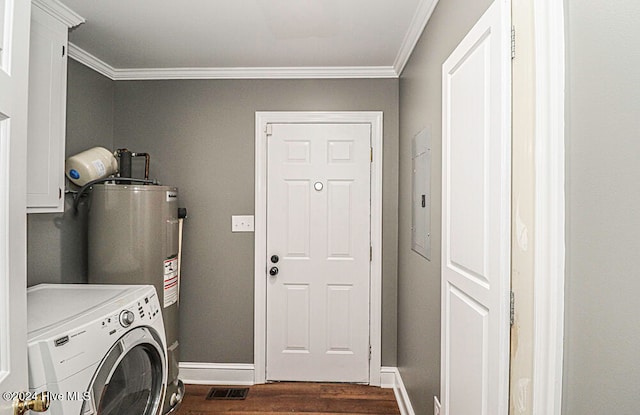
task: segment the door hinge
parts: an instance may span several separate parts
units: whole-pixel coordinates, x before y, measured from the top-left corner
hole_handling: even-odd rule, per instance
[[[62,190],[63,189],[59,188],[59,199],[62,199]]]
[[[373,255],[372,246],[370,246],[370,262],[372,262]]]
[[[512,290],[510,293],[510,324],[512,327],[514,323],[515,313],[515,298],[514,293]]]
[[[372,347],[373,346],[369,345],[369,361],[371,361],[372,355]]]
[[[266,124],[265,129],[265,134],[268,136],[272,135],[272,124]]]
[[[511,59],[515,59],[516,53],[516,33],[515,26],[512,26],[511,33]]]
[[[370,150],[370,161],[373,162],[373,147],[371,147]]]
[[[64,58],[65,54],[65,47],[63,44],[62,49],[62,55]]]

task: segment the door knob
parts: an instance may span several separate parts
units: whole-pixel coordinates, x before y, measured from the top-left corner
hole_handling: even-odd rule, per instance
[[[272,255],[270,259],[273,264],[275,264],[279,262],[279,259],[278,255]]]
[[[272,276],[276,276],[278,273],[279,272],[278,268],[274,266],[270,268],[269,273]]]
[[[49,392],[43,392],[37,394],[34,399],[26,400],[26,401],[19,398],[16,398],[13,403],[14,415],[21,415],[25,414],[29,410],[36,412],[44,412],[48,410],[50,405]]]

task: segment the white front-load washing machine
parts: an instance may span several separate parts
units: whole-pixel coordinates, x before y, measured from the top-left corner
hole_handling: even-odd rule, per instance
[[[42,284],[27,289],[29,386],[31,392],[47,392],[51,403],[47,415],[161,415],[167,382],[167,353],[164,326],[159,302],[154,286],[65,284]]]

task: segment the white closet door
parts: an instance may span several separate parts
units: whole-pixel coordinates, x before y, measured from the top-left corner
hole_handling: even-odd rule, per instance
[[[510,9],[508,1],[496,0],[443,65],[443,207],[442,266],[442,332],[441,395],[443,415],[506,415],[508,408],[510,269],[510,108]]]

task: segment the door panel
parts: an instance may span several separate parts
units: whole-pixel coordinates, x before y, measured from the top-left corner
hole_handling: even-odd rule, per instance
[[[285,218],[286,222],[286,253],[285,258],[291,258],[296,257],[305,258],[309,258],[310,240],[310,220],[310,202],[309,198],[310,194],[310,182],[307,180],[285,180],[286,188]]]
[[[352,319],[350,315],[351,309],[351,300],[353,285],[329,285],[327,288],[327,326],[329,329],[327,335],[327,353],[348,353],[353,354],[353,347],[350,334],[350,323]]]
[[[510,93],[509,12],[508,1],[496,0],[443,65],[443,228],[442,251],[442,364],[441,394],[443,414],[456,415],[474,414],[506,415],[508,404],[510,236]]]
[[[353,181],[349,180],[329,180],[327,184],[328,202],[328,218],[327,235],[328,259],[353,259],[351,248],[353,226],[351,217],[353,208],[351,203],[353,188]]]
[[[287,323],[286,330],[286,339],[283,350],[284,353],[309,353],[310,337],[310,297],[308,284],[284,284],[285,293],[285,314]]]
[[[448,414],[467,414],[484,413],[476,411],[484,406],[483,401],[486,397],[483,388],[486,383],[488,343],[488,319],[489,311],[485,306],[455,287],[450,287],[447,293],[448,314],[450,315],[450,340],[450,374],[465,374],[465,377],[453,378],[459,384],[450,390],[448,410]]]
[[[278,254],[280,261],[267,264],[267,269],[278,267],[278,274],[267,278],[267,380],[369,382],[369,366],[370,180],[371,124],[273,124],[268,138],[267,193],[267,258]]]

